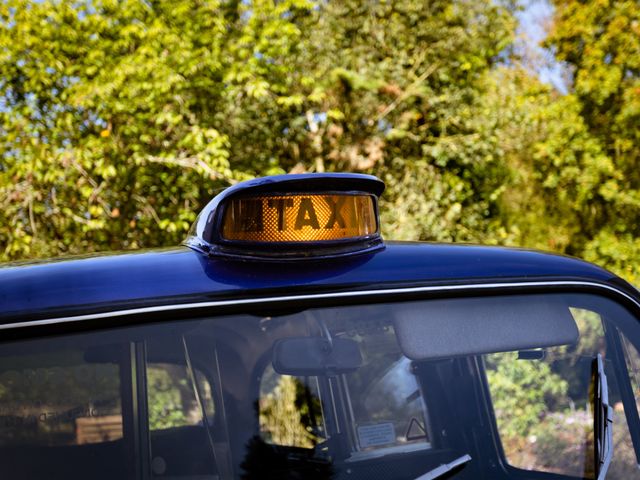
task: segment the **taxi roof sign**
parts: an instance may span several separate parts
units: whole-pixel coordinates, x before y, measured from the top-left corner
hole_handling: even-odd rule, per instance
[[[332,174],[279,175],[243,182],[227,189],[213,199],[201,212],[186,242],[188,246],[207,254],[229,256],[279,259],[284,258],[313,258],[349,255],[377,250],[383,247],[378,218],[378,198],[384,189],[384,183],[373,176],[357,174]]]

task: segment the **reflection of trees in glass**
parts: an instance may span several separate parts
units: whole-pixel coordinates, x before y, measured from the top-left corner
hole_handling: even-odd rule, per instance
[[[36,402],[54,405],[73,405],[88,404],[106,396],[119,395],[119,381],[118,366],[111,363],[85,363],[83,351],[62,351],[54,353],[36,354],[21,357],[5,357],[0,365],[0,400],[4,405],[13,404],[29,405]]]
[[[259,420],[262,437],[269,443],[286,446],[292,446],[306,448],[313,448],[321,439],[317,434],[317,427],[322,423],[320,401],[303,382],[295,377],[284,375],[279,377],[277,384],[273,390],[260,398]]]
[[[187,425],[190,423],[187,420],[188,411],[183,400],[189,398],[190,391],[186,376],[177,377],[164,368],[155,368],[150,366],[147,371],[148,406],[149,420],[149,429],[155,430]],[[190,406],[188,400],[186,406]]]
[[[119,366],[113,363],[87,363],[84,350],[60,350],[55,352],[35,353],[12,357],[4,357],[0,363],[0,416],[2,428],[0,443],[9,444],[26,443],[42,445],[57,445],[74,444],[76,440],[76,419],[80,418],[119,415],[121,411],[120,401]]]
[[[149,364],[147,370],[148,407],[149,411],[149,425],[152,430],[199,424],[202,420],[202,413],[197,403],[190,378],[184,365],[170,364]],[[209,420],[213,419],[214,409],[211,387],[206,378],[200,371],[196,370],[196,375],[202,400],[206,409]]]

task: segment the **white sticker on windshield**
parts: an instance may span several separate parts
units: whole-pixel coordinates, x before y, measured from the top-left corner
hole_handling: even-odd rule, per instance
[[[390,422],[371,425],[358,426],[357,430],[358,434],[359,442],[361,448],[385,445],[395,443],[396,439],[394,425]]]

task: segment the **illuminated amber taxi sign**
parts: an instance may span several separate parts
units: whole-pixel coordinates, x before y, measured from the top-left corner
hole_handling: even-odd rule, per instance
[[[248,259],[295,259],[335,257],[373,252],[384,247],[379,231],[378,200],[384,189],[384,182],[372,176],[359,174],[316,173],[307,174],[283,175],[259,178],[239,183],[226,189],[211,200],[200,213],[186,241],[188,246],[207,255]]]
[[[312,242],[362,238],[377,233],[377,226],[374,199],[371,195],[343,194],[292,194],[288,195],[270,195],[230,200],[225,209],[222,228],[222,238],[226,240],[269,243],[292,242]]]

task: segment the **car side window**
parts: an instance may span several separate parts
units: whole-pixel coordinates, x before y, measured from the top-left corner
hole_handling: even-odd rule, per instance
[[[0,463],[4,477],[16,479],[53,478],[125,478],[127,473],[121,383],[121,363],[125,357],[125,350],[118,345],[105,345],[97,347],[76,347],[51,340],[45,344],[24,343],[18,348],[9,350],[0,357]]]
[[[0,376],[0,404],[3,432],[0,442],[4,445],[75,445],[99,443],[118,440],[123,436],[118,365],[86,363],[83,350],[64,350],[55,352],[3,358]]]

